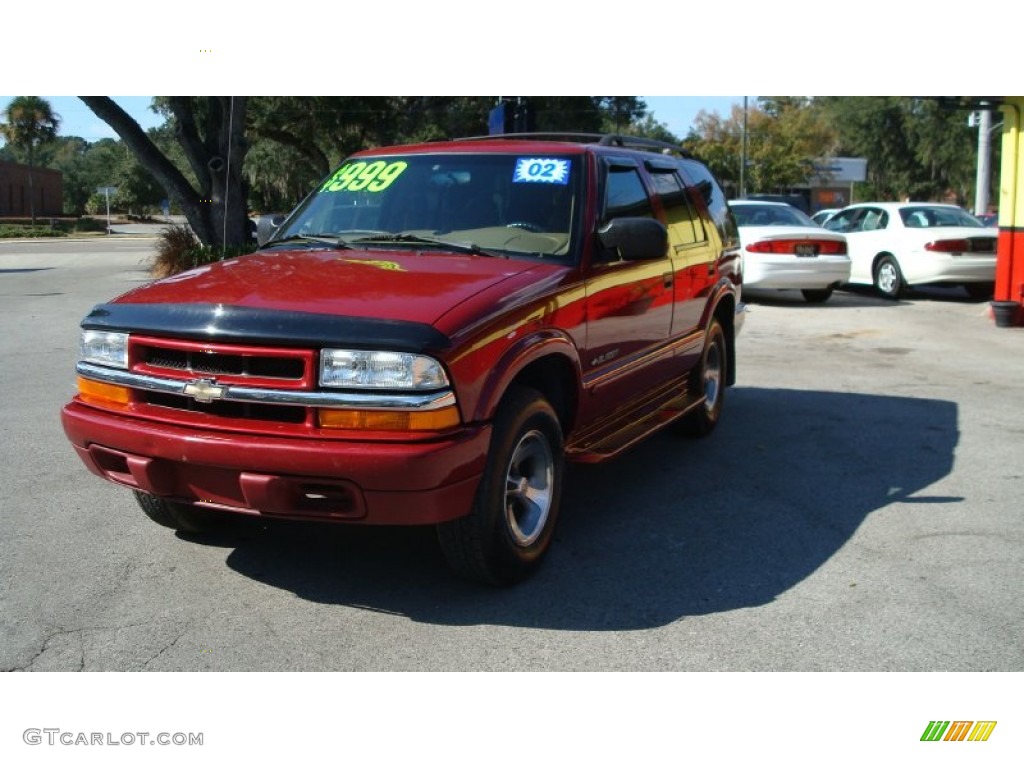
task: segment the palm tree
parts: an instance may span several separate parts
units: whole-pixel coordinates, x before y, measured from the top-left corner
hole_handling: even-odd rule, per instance
[[[53,111],[49,102],[37,96],[20,96],[12,99],[3,113],[5,121],[0,124],[0,133],[11,145],[23,149],[27,155],[29,171],[30,208],[32,223],[35,223],[34,189],[32,172],[35,156],[35,150],[39,145],[55,139],[61,118]]]

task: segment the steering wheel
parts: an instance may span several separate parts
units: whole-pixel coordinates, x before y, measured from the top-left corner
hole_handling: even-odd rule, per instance
[[[523,221],[517,221],[506,224],[506,228],[520,228],[532,232],[537,233],[545,231],[545,229],[539,225],[531,222]]]

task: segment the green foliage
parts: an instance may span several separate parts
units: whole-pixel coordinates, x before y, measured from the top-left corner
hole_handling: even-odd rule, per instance
[[[292,209],[316,184],[351,153],[368,147],[488,134],[488,114],[496,104],[495,97],[281,97],[253,97],[249,99],[247,136],[249,143],[244,169],[251,209],[263,211],[283,211]],[[643,102],[634,97],[523,97],[528,101],[537,131],[598,132],[620,130],[633,132],[632,123],[646,114]]]
[[[42,238],[63,237],[66,233],[62,229],[44,225],[18,224],[5,222],[0,224],[0,239],[33,238]]]
[[[868,170],[868,181],[855,187],[855,199],[895,200],[900,199],[931,200],[952,199],[961,205],[974,193],[977,133],[966,126],[966,111],[946,108],[937,98],[883,97],[762,97],[747,112],[746,189],[753,192],[773,192],[806,185],[812,161],[822,158],[841,156],[866,158]],[[684,145],[707,162],[719,178],[734,190],[738,188],[743,128],[743,109],[736,105],[728,117],[700,112]]]
[[[837,129],[840,154],[868,158],[868,180],[856,190],[860,199],[892,199],[939,200],[951,197],[962,205],[972,193],[976,179],[977,134],[966,125],[967,111],[947,108],[936,99],[888,96],[884,97],[822,97],[814,101]]]
[[[661,141],[672,144],[681,145],[681,140],[669,130],[666,125],[656,120],[654,116],[648,114],[639,120],[635,120],[623,128],[616,130],[612,125],[606,125],[606,132],[614,132],[622,135],[639,137]]]
[[[836,145],[835,134],[820,112],[804,99],[773,97],[759,99],[759,106],[748,107],[746,116],[741,106],[734,106],[729,117],[724,118],[716,113],[698,112],[694,127],[684,142],[684,146],[707,163],[711,169],[724,184],[737,191],[740,184],[740,167],[743,151],[744,116],[746,120],[747,146],[746,153],[747,163],[745,185],[748,191],[768,193],[806,184],[814,161],[832,154]]]
[[[369,147],[488,133],[487,116],[496,103],[494,96],[436,97],[410,96],[368,97],[279,97],[248,97],[246,106],[244,151],[238,150],[243,177],[242,195],[251,211],[289,211],[325,176],[352,152]],[[63,171],[66,212],[105,215],[107,202],[94,194],[97,186],[118,186],[118,193],[110,202],[115,210],[147,214],[164,199],[169,199],[176,210],[183,210],[183,202],[155,179],[123,142],[107,139],[91,144],[77,137],[63,137],[45,151],[45,165]],[[166,118],[165,124],[146,133],[155,150],[174,166],[194,192],[193,204],[211,198],[209,171],[201,153],[212,149],[211,137],[219,134],[225,116],[221,100],[203,97],[155,97],[152,109]],[[647,119],[645,103],[636,97],[528,97],[537,131],[605,132],[617,131],[678,142],[662,125]],[[222,225],[210,225],[204,231],[223,232]],[[190,140],[185,138],[189,124],[194,134]]]
[[[87,233],[106,232],[107,228],[107,224],[105,220],[88,217],[81,217],[76,220],[73,228],[75,232]]]
[[[20,96],[12,99],[3,112],[4,120],[0,125],[0,133],[7,142],[25,151],[29,164],[32,164],[34,151],[37,147],[55,139],[60,122],[60,116],[53,112],[49,102],[37,96]]]
[[[118,210],[132,214],[147,215],[156,211],[165,197],[164,190],[152,175],[134,158],[134,157],[130,157],[117,168],[114,185],[118,188],[110,203]]]

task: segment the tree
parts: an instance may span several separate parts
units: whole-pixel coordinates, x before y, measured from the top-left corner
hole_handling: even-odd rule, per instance
[[[363,148],[487,133],[487,117],[496,97],[359,96],[353,97],[156,97],[153,108],[167,117],[166,125],[148,135],[108,97],[80,97],[97,115],[111,126],[145,169],[156,178],[169,197],[181,207],[197,236],[206,244],[237,246],[246,243],[248,192],[253,191],[252,201],[263,210],[290,209],[346,156]],[[635,97],[525,97],[533,111],[536,130],[594,132],[632,125],[646,114],[645,104]],[[167,142],[168,130],[174,134],[174,147]]]
[[[835,133],[810,101],[796,97],[763,97],[758,106],[747,109],[747,187],[757,192],[783,191],[789,188],[806,184],[815,160],[831,155],[837,145]],[[744,118],[743,107],[733,106],[730,117],[724,118],[716,113],[699,112],[684,146],[705,161],[722,182],[735,189],[739,182]]]
[[[245,137],[247,97],[165,97],[159,101],[169,116],[177,140],[193,173],[194,184],[184,174],[127,113],[107,96],[80,96],[81,100],[117,133],[139,162],[161,185],[169,197],[180,206],[196,236],[207,246],[243,247],[249,240],[247,193],[242,170],[248,147]]]
[[[630,124],[615,132],[623,135],[640,137],[664,142],[672,144],[681,145],[681,140],[669,130],[666,124],[656,120],[654,116],[646,113],[642,119],[634,119]]]
[[[307,97],[250,97],[248,112],[248,137],[251,144],[244,173],[251,186],[253,206],[262,210],[280,210],[292,207],[319,181],[351,153],[368,147],[488,134],[488,114],[498,101],[493,96],[469,96]],[[569,97],[531,96],[521,97],[529,107],[535,130],[543,132],[635,132],[633,124],[647,113],[644,103],[635,97]]]
[[[868,180],[859,196],[887,200],[909,198],[917,200],[939,200],[951,197],[962,205],[974,190],[976,164],[976,134],[967,127],[967,110],[947,109],[938,98],[885,96],[881,97],[821,97],[815,100],[837,130],[842,154],[867,158],[868,164]]]
[[[33,174],[34,161],[37,148],[55,139],[61,118],[53,112],[49,102],[37,96],[20,96],[11,100],[4,112],[6,120],[0,124],[0,131],[8,142],[24,150],[27,157],[31,221],[35,224],[35,204]]]
[[[119,210],[125,210],[130,214],[135,213],[145,215],[158,208],[165,195],[163,188],[156,180],[130,153],[116,170],[114,185],[118,188],[113,200]]]

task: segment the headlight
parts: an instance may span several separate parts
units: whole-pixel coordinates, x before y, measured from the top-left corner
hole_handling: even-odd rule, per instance
[[[449,382],[441,364],[429,357],[406,353],[335,349],[322,349],[320,361],[320,386],[344,388],[407,390],[434,390],[447,387]]]
[[[128,367],[128,334],[90,330],[83,330],[81,334],[79,355],[81,361],[125,369]]]

